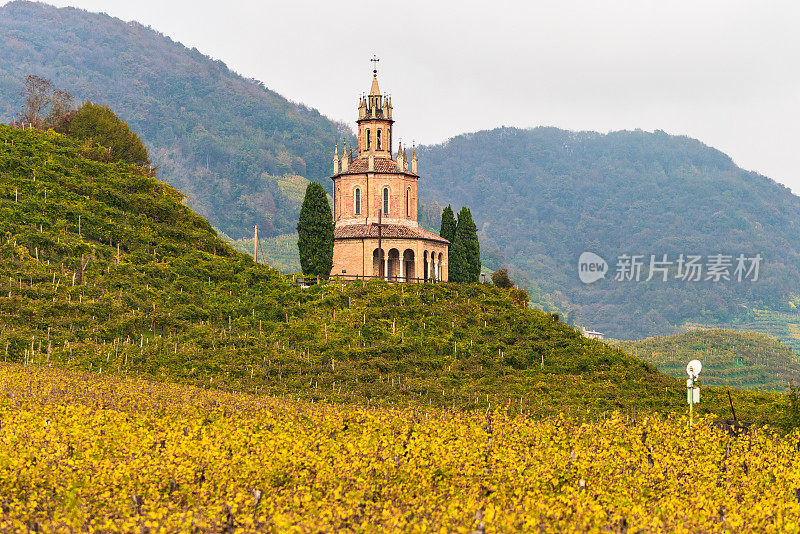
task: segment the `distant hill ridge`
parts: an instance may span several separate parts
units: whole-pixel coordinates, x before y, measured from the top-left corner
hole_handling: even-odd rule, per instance
[[[800,358],[788,347],[764,334],[755,332],[742,332],[720,329],[706,330],[702,329],[670,336],[661,336],[635,341],[620,342],[615,344],[627,352],[652,363],[664,372],[676,377],[685,378],[687,362],[698,358],[703,364],[702,377],[703,383],[712,386],[724,386],[744,389],[785,391],[792,380],[800,383]]]
[[[728,156],[693,139],[661,132],[622,131],[605,134],[567,131],[555,128],[502,128],[454,137],[444,144],[419,148],[418,153],[428,179],[420,184],[424,198],[469,205],[479,226],[481,241],[503,254],[505,261],[534,281],[565,311],[570,311],[577,322],[622,340],[676,331],[683,323],[724,324],[747,322],[753,308],[794,311],[790,303],[800,291],[800,199],[787,188],[764,176],[738,168]],[[717,254],[763,256],[757,283],[675,281],[676,265],[669,272],[670,281],[613,282],[615,259],[624,254],[662,257],[665,253],[674,262],[680,254],[709,256]],[[605,279],[590,285],[579,282],[576,260],[585,251],[595,252],[608,261],[610,270]],[[641,278],[646,280],[649,269],[645,264]]]

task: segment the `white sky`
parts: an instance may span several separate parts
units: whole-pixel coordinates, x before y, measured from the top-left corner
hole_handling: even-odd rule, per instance
[[[229,65],[233,70],[258,80],[290,99],[316,108],[329,117],[354,124],[358,94],[369,90],[372,53],[378,54],[380,89],[392,93],[397,134],[404,142],[435,143],[457,134],[504,125],[526,127],[545,125],[577,130],[658,129],[694,137],[729,154],[742,167],[760,172],[800,191],[800,1],[687,0],[575,1],[434,1],[376,2],[284,0],[280,1],[234,0],[47,0],[58,6],[70,5],[142,23]]]

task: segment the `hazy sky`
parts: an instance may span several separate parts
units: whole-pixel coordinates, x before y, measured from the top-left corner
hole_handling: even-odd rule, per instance
[[[358,95],[369,90],[372,53],[378,54],[380,89],[392,94],[398,135],[406,142],[435,143],[460,133],[506,125],[525,127],[544,125],[577,130],[659,129],[696,138],[731,155],[744,168],[760,172],[800,191],[800,1],[679,0],[587,1],[437,1],[373,2],[284,0],[280,2],[248,0],[212,1],[190,0],[48,0],[53,4],[102,11],[125,20],[136,20],[225,63],[244,76],[256,78],[288,98],[316,108],[329,117],[354,124]]]

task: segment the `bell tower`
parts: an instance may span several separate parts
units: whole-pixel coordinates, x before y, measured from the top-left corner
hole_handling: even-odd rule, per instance
[[[372,155],[376,157],[391,158],[392,142],[392,109],[391,98],[381,94],[378,83],[376,65],[379,60],[373,56],[373,78],[369,94],[360,98],[358,109],[358,157]]]

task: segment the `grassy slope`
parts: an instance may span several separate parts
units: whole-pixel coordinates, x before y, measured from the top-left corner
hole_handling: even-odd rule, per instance
[[[271,236],[264,236],[263,231],[259,238],[259,260],[285,273],[295,273],[301,271],[297,244],[297,234],[293,233]],[[291,203],[291,211],[299,213],[309,181],[301,176],[295,175],[286,175],[275,178],[277,184],[287,201]],[[220,234],[236,251],[253,256],[253,237],[248,238],[234,239],[223,233]],[[332,198],[329,193],[328,200],[332,205]]]
[[[725,386],[748,389],[785,391],[789,382],[800,379],[800,361],[790,348],[762,333],[716,329],[712,330],[696,330],[672,336],[647,338],[643,340],[619,342],[619,346],[627,352],[654,364],[662,371],[677,377],[685,377],[685,365],[692,359],[699,359],[703,364],[702,378],[704,383],[714,386]]]
[[[519,307],[510,292],[483,285],[390,286],[381,282],[345,286],[322,285],[304,292],[274,270],[236,252],[218,238],[208,223],[181,204],[180,193],[124,164],[107,165],[91,160],[92,149],[57,135],[0,127],[0,346],[6,360],[158,378],[237,390],[298,394],[311,399],[390,404],[425,404],[466,408],[506,403],[537,413],[640,409],[670,411],[681,410],[681,384],[637,359],[597,341],[588,340],[544,313]],[[784,400],[776,396],[741,396],[742,413],[755,419],[779,421]],[[722,410],[724,405],[710,393],[703,408]],[[81,255],[87,263],[83,283],[80,274]]]
[[[297,241],[298,237],[296,233],[264,238],[259,238],[259,261],[267,264],[285,273],[296,273],[301,271]],[[239,240],[230,240],[229,243],[236,251],[253,256],[253,239],[241,239]]]

